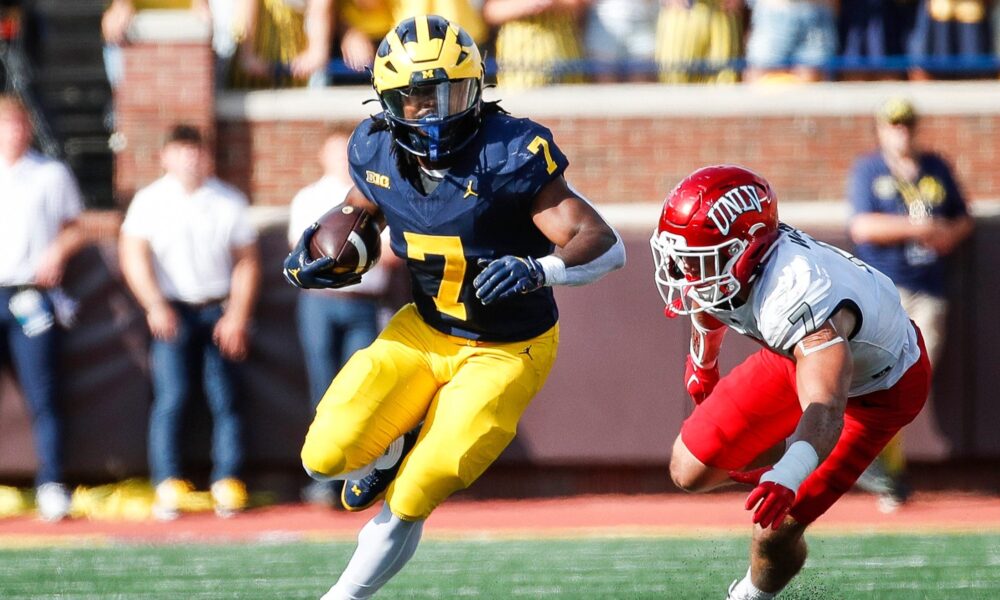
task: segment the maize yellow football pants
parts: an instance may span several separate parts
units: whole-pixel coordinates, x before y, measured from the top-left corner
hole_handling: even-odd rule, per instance
[[[513,439],[521,415],[544,383],[555,360],[558,343],[558,325],[532,339],[510,343],[477,342],[444,334],[425,324],[412,304],[403,307],[371,346],[356,353],[335,378],[319,404],[305,440],[301,455],[305,468],[330,477],[361,468],[381,455],[392,441],[424,421],[415,446],[402,463],[396,479],[387,490],[386,499],[394,515],[406,520],[425,519],[444,499],[474,482]]]

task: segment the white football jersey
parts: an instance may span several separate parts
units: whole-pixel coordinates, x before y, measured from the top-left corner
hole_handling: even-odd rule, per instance
[[[888,277],[843,250],[815,240],[802,232],[782,223],[780,236],[770,250],[745,304],[733,310],[710,309],[709,313],[736,331],[753,338],[777,353],[791,357],[796,344],[818,328],[840,308],[850,306],[860,318],[849,340],[854,364],[849,396],[853,397],[892,387],[918,359],[920,353],[914,328],[901,305],[898,292]]]

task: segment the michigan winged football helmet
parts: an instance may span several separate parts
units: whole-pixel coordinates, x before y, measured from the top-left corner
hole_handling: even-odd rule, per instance
[[[672,190],[665,201],[657,227],[650,240],[655,262],[655,279],[661,294],[669,309],[676,314],[690,314],[723,304],[737,295],[741,289],[753,280],[756,269],[778,236],[777,198],[766,180],[749,170],[738,166],[721,165],[701,168],[689,175]]]
[[[449,156],[467,145],[478,131],[481,121],[482,93],[484,70],[480,52],[471,37],[459,26],[437,15],[423,15],[403,20],[385,36],[377,51],[373,72],[373,85],[384,111],[384,115],[395,143],[412,154],[435,161]]]

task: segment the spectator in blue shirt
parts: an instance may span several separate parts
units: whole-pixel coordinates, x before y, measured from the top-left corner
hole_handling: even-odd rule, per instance
[[[948,305],[945,293],[947,258],[972,232],[974,222],[968,213],[965,199],[947,163],[935,153],[920,150],[915,144],[917,115],[912,104],[905,99],[895,98],[887,101],[877,112],[876,127],[879,149],[860,158],[853,167],[848,190],[851,205],[850,236],[857,245],[857,256],[890,277],[897,286],[904,307],[923,334],[932,368],[941,354]],[[880,508],[889,513],[906,500],[908,493],[902,481],[904,462],[898,435],[861,479],[859,485],[880,494]]]

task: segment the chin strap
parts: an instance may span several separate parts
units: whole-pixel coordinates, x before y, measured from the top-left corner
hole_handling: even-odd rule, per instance
[[[779,230],[775,230],[751,240],[745,250],[736,260],[730,272],[737,281],[742,285],[749,283],[756,277],[758,268],[768,254],[780,234]]]

